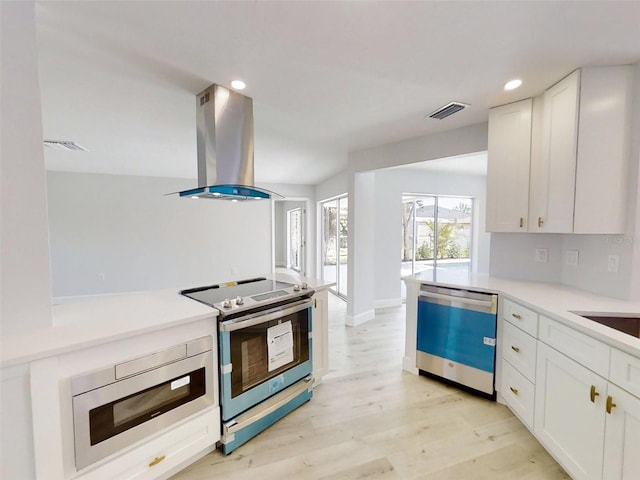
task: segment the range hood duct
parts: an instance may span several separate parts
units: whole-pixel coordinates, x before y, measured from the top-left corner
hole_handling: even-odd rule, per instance
[[[221,86],[213,84],[196,96],[197,122],[197,142],[198,188],[178,192],[181,197],[237,200],[266,199],[279,195],[264,189],[259,189],[254,186],[254,149],[253,102],[251,98]]]

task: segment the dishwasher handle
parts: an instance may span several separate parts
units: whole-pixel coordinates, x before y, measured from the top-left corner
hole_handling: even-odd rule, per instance
[[[419,295],[419,297],[436,299],[450,302],[455,301],[464,304],[492,309],[494,308],[494,300],[480,300],[469,298],[442,294],[422,291]]]

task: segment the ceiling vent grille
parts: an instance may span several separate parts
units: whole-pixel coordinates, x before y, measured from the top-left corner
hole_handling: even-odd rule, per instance
[[[87,151],[89,150],[73,141],[51,140],[44,140],[44,145],[48,147],[56,150],[73,151]]]
[[[428,115],[429,117],[441,120],[471,105],[459,102],[458,102],[450,102],[450,103],[442,107]]]

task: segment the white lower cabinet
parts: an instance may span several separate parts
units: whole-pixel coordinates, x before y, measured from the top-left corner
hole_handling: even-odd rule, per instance
[[[640,479],[640,399],[630,394],[613,384],[609,384],[605,404],[605,408],[607,412],[606,419],[604,470],[602,478],[606,480],[635,480]]]
[[[502,394],[505,400],[513,412],[531,429],[533,429],[534,411],[534,401],[535,389],[534,384],[525,377],[508,362],[503,359],[502,366]]]
[[[534,428],[534,434],[575,480],[602,479],[603,463],[605,416],[605,405],[607,393],[607,382],[603,378],[541,342],[538,343]]]
[[[147,480],[166,479],[199,457],[213,450],[216,442],[220,437],[220,414],[219,407],[215,407],[163,433],[155,438],[128,452],[117,456],[99,466],[79,475],[73,478],[80,480],[102,480],[106,479],[121,480]]]
[[[316,291],[313,297],[312,330],[312,354],[313,374],[315,381],[314,385],[321,383],[323,376],[327,374],[329,370],[328,339],[328,289]]]

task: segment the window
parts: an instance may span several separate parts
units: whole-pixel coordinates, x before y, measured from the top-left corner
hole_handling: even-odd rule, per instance
[[[439,271],[452,275],[468,275],[471,270],[471,260],[473,199],[468,197],[439,196],[435,195],[414,195],[404,194],[402,201],[402,220],[401,275],[406,276],[421,272],[432,272],[434,281]]]

